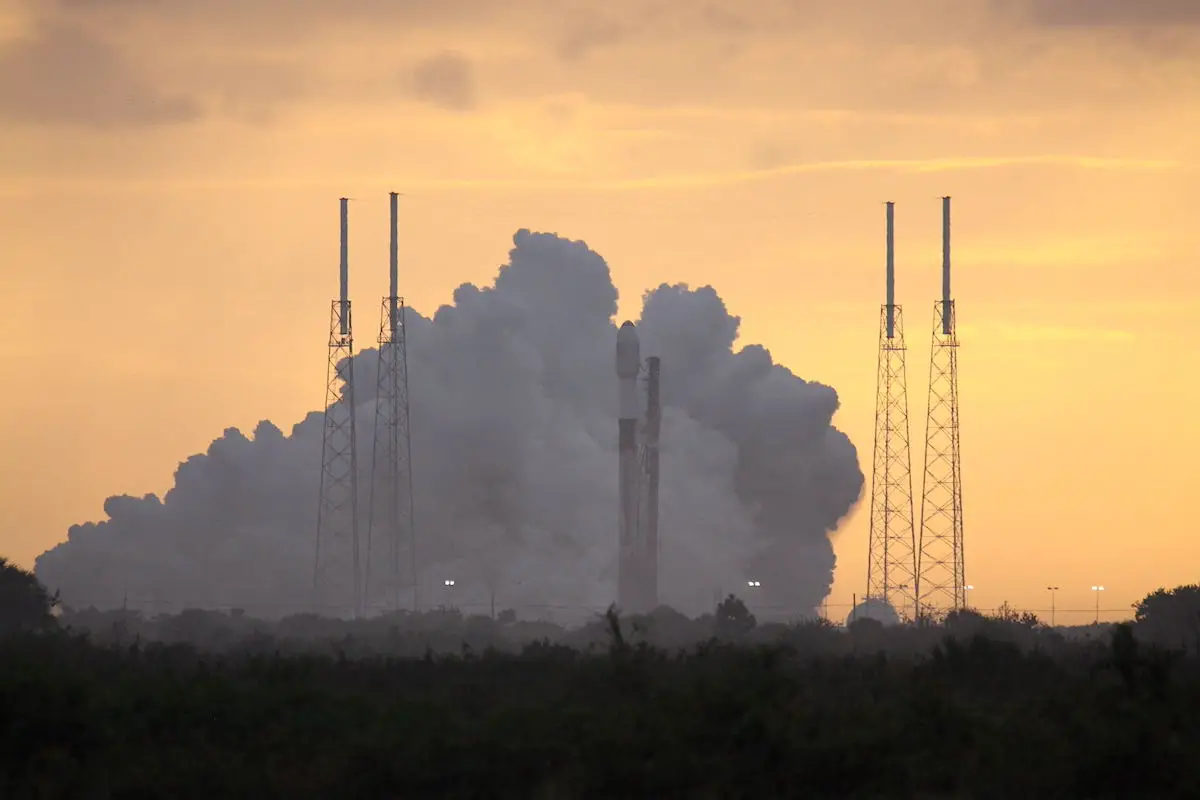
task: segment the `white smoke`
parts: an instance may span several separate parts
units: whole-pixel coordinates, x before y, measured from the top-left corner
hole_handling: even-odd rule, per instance
[[[604,260],[582,243],[522,229],[492,288],[463,284],[430,320],[409,310],[407,330],[419,581],[425,605],[446,602],[477,610],[496,602],[500,607],[581,610],[607,607],[615,595],[617,505],[615,327],[617,293]],[[864,482],[853,444],[830,424],[838,403],[834,389],[796,378],[758,345],[733,352],[739,324],[713,289],[663,285],[645,295],[639,329],[643,355],[662,358],[661,600],[688,613],[710,610],[716,594],[736,591],[750,576],[762,582],[756,600],[798,614],[809,614],[828,593],[835,563],[830,535],[858,499]],[[184,607],[239,607],[272,617],[304,609],[311,600],[323,414],[313,412],[286,436],[271,422],[260,422],[250,440],[234,428],[180,466],[165,497],[111,497],[104,505],[108,520],[71,527],[67,540],[38,557],[35,572],[70,605],[110,607],[124,603],[175,612]],[[377,353],[368,349],[354,358],[362,495],[368,479]]]

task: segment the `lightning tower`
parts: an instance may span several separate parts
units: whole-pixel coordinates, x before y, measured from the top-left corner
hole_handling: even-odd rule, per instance
[[[377,391],[369,498],[364,594],[366,606],[399,609],[402,595],[411,595],[411,605],[414,611],[419,605],[416,576],[414,511],[412,485],[405,317],[405,303],[398,290],[398,193],[391,192],[390,199],[389,295],[382,299],[378,354]]]
[[[340,198],[340,296],[331,303],[323,442],[314,575],[314,603],[317,611],[335,614],[349,609],[355,617],[362,616],[361,602],[358,527],[357,454],[353,368],[353,342],[351,306],[348,296],[348,199]]]
[[[914,524],[904,337],[902,308],[895,303],[894,203],[888,202],[886,206],[886,303],[881,307],[877,374],[877,392],[867,586],[867,598],[888,602],[903,618],[914,611],[917,588],[917,553]]]
[[[941,612],[962,608],[966,605],[963,536],[962,484],[960,453],[957,357],[958,348],[954,301],[951,294],[950,219],[950,196],[942,199],[943,220],[942,298],[935,302],[932,340],[918,559],[919,589],[918,606],[922,614]]]

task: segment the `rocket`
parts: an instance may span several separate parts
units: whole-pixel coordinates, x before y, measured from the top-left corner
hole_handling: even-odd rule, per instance
[[[637,380],[641,369],[640,343],[636,328],[632,322],[626,320],[618,330],[616,350],[616,370],[619,381],[619,405],[618,418],[622,421],[636,422],[640,416],[638,404]]]
[[[638,563],[639,547],[638,502],[640,483],[638,459],[637,432],[640,415],[637,380],[641,369],[640,346],[636,328],[632,322],[624,321],[617,334],[615,364],[619,387],[618,424],[619,441],[618,454],[619,506],[618,549],[618,607],[625,611],[641,611],[638,594]]]

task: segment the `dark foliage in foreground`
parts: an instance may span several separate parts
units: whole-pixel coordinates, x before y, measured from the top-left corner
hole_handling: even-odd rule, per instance
[[[70,634],[23,634],[0,641],[0,797],[25,797],[597,797],[699,796],[704,797],[1200,797],[1200,774],[1193,755],[1200,750],[1200,675],[1194,662],[1139,648],[1128,627],[1120,626],[1108,646],[1073,646],[1053,656],[978,636],[965,641],[949,637],[924,656],[871,654],[814,656],[792,646],[706,645],[675,656],[616,636],[608,652],[591,655],[561,645],[531,644],[521,653],[395,659],[261,653],[205,654],[185,645],[98,646]]]
[[[32,573],[12,564],[5,557],[0,557],[0,636],[20,631],[52,629],[56,627],[52,612],[58,602],[57,595],[52,596]]]
[[[941,625],[886,627],[866,619],[844,632],[826,624],[761,625],[732,597],[714,615],[693,621],[667,609],[625,621],[612,614],[579,630],[443,612],[389,617],[353,623],[304,616],[267,624],[236,614],[197,611],[149,620],[121,612],[73,612],[51,627],[39,613],[0,637],[0,798],[191,797],[387,798],[396,797],[837,797],[1200,797],[1200,663],[1183,650],[1162,650],[1153,641],[1177,641],[1172,619],[1191,626],[1191,613],[1140,607],[1138,621],[1075,638],[1047,629],[1028,615],[955,613]]]

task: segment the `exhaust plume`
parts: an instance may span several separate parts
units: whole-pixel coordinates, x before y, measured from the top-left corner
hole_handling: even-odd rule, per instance
[[[431,319],[406,311],[420,594],[424,606],[451,604],[469,611],[512,606],[526,615],[580,620],[615,599],[617,572],[616,404],[612,387],[617,293],[606,262],[583,243],[521,229],[492,286],[461,285]],[[643,354],[663,361],[660,511],[660,598],[663,603],[693,614],[711,610],[715,595],[744,588],[749,577],[762,582],[750,602],[790,615],[811,614],[830,590],[835,562],[830,535],[859,498],[864,483],[855,448],[831,423],[839,401],[833,388],[799,379],[756,344],[734,352],[740,318],[730,315],[715,289],[662,285],[644,294],[639,330]],[[176,612],[185,607],[239,608],[269,617],[310,609],[322,420],[314,411],[285,434],[270,421],[260,422],[250,438],[230,428],[203,453],[180,463],[173,488],[162,497],[114,496],[103,505],[107,520],[72,526],[66,540],[37,558],[36,575],[70,604]],[[376,350],[355,355],[360,446],[369,446],[374,410]],[[360,459],[364,486],[370,462]]]

